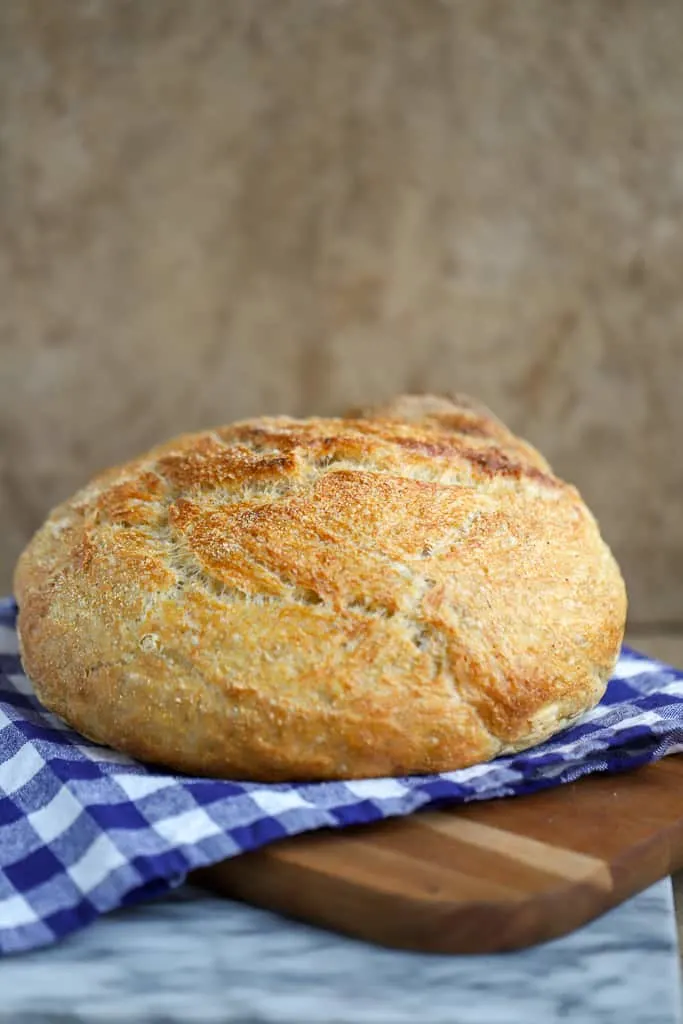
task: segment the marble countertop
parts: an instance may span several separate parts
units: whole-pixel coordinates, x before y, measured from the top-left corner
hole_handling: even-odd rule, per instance
[[[418,1020],[423,1024],[547,1024],[567,1020],[590,1024],[681,1024],[678,958],[671,884],[667,879],[570,936],[524,952],[494,956],[454,957],[412,954],[376,948],[186,887],[156,902],[112,914],[55,947],[4,960],[0,965],[0,1023],[15,1024],[113,1024],[142,1021],[151,1024],[402,1024]]]

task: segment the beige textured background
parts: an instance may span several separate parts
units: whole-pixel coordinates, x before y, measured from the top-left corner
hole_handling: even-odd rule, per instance
[[[478,395],[546,451],[559,471],[579,483],[625,568],[634,624],[683,623],[683,9],[678,0],[440,2],[436,0],[59,0],[6,0],[0,6],[0,591],[8,590],[14,557],[47,510],[98,468],[174,432],[259,412],[329,412],[401,389],[466,389]]]

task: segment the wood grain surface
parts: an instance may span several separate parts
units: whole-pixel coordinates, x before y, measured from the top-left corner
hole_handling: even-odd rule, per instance
[[[673,756],[649,767],[621,775],[597,775],[539,794],[417,814],[413,816],[337,832],[323,831],[278,842],[261,850],[226,861],[197,873],[196,881],[218,892],[377,944],[437,953],[482,953],[519,949],[568,933],[683,865],[683,756]]]

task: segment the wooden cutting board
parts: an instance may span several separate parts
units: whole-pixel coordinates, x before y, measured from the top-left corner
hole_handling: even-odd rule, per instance
[[[518,949],[566,934],[683,865],[683,755],[677,755],[629,774],[597,775],[535,795],[466,805],[339,831],[326,830],[288,839],[197,872],[192,880],[223,894],[380,945],[441,953],[482,953]]]

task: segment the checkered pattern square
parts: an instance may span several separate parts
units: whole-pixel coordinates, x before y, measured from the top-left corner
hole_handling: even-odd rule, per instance
[[[12,599],[0,599],[0,953],[18,952],[50,944],[110,910],[156,896],[182,882],[189,871],[289,836],[325,827],[344,827],[407,814],[438,802],[463,802],[523,794],[569,782],[591,772],[628,770],[683,749],[683,674],[625,648],[603,701],[575,725],[539,747],[465,770],[439,775],[291,785],[242,783],[178,776],[146,766],[86,740],[40,706],[19,662],[15,625],[16,607]]]

